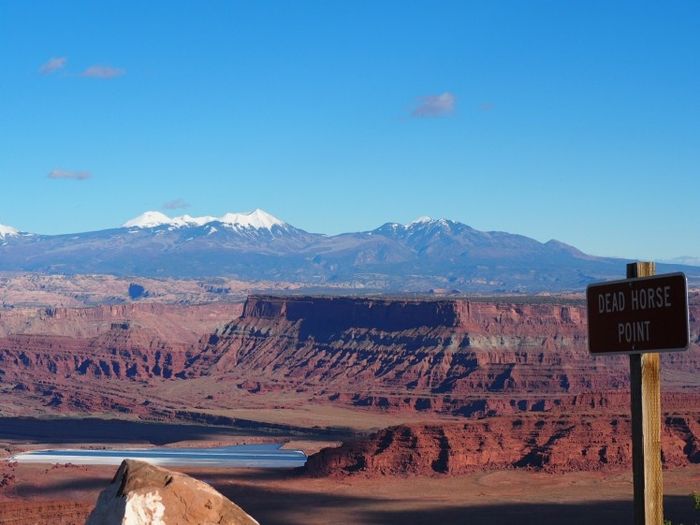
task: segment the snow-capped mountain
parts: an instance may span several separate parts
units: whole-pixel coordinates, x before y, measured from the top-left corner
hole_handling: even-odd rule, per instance
[[[483,232],[453,220],[422,217],[407,224],[389,223],[370,231],[330,235],[310,233],[295,227],[261,210],[246,213],[228,213],[219,217],[168,216],[159,212],[150,211],[126,222],[120,227],[100,231],[54,236],[21,234],[14,228],[0,228],[0,265],[0,271],[27,271],[53,273],[99,273],[135,276],[197,278],[231,276],[244,280],[288,281],[315,287],[336,286],[384,291],[424,291],[437,288],[451,290],[493,292],[580,290],[590,281],[624,277],[624,260],[589,256],[573,247],[554,240],[543,243],[528,237],[502,232]],[[700,279],[700,267],[658,265],[659,272],[683,270],[694,283]]]
[[[7,237],[11,237],[18,236],[20,231],[15,228],[8,226],[0,224],[0,239],[4,239]]]
[[[193,217],[189,215],[184,215],[172,218],[158,211],[148,211],[124,223],[123,228],[154,228],[162,226],[168,226],[178,228],[192,226],[198,227],[213,223],[219,223],[225,226],[235,228],[249,228],[270,230],[275,226],[286,226],[284,222],[261,209],[257,209],[251,212],[243,213],[227,213],[221,217],[207,216]]]
[[[174,219],[169,218],[167,215],[157,211],[148,211],[124,223],[121,227],[130,228],[153,228],[165,225],[174,225]]]

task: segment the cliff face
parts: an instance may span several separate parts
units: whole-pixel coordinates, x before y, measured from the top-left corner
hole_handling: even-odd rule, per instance
[[[422,326],[432,328],[454,326],[458,323],[458,305],[453,301],[384,300],[344,297],[308,297],[290,298],[262,296],[249,297],[244,306],[243,319],[264,319],[300,322],[302,331],[317,338],[323,335],[341,332],[352,328],[373,329],[384,331],[400,331]]]
[[[445,329],[453,328],[463,332],[475,331],[486,334],[523,336],[535,331],[538,335],[566,334],[573,335],[585,329],[585,307],[555,304],[521,304],[458,300],[397,299],[337,297],[302,297],[250,296],[245,303],[241,319],[266,319],[276,321],[298,322],[307,327],[306,332],[318,338],[317,332],[335,334],[352,328],[367,329],[388,332],[396,332],[420,328]]]
[[[355,440],[336,448],[327,448],[310,457],[304,471],[311,476],[378,475],[418,475],[461,474],[477,470],[522,468],[558,472],[626,468],[631,464],[631,432],[629,419],[617,417],[529,417],[519,418],[494,418],[487,421],[469,421],[462,424],[406,425],[384,429],[368,437]],[[666,417],[662,440],[664,462],[668,467],[700,462],[700,417]]]
[[[526,304],[456,301],[410,301],[378,299],[249,297],[241,317],[204,341],[202,351],[189,362],[186,375],[248,374],[262,383],[284,382],[316,391],[318,398],[365,407],[438,411],[467,416],[570,409],[586,410],[598,406],[627,406],[628,371],[627,356],[591,358],[586,347],[585,306],[562,304]],[[688,352],[664,356],[664,377],[668,401],[682,406],[688,394],[698,393],[699,384],[688,381],[688,374],[700,372],[700,353],[696,345]],[[698,307],[694,304],[691,318],[694,341],[699,336]]]
[[[174,376],[174,371],[182,369],[189,346],[181,343],[164,341],[146,330],[134,331],[118,326],[112,330],[97,337],[86,340],[65,337],[17,335],[0,340],[0,366],[5,365],[4,376],[20,380],[28,373],[37,378],[48,375],[55,375],[66,377],[73,375],[97,378],[146,378],[156,376],[167,378]]]
[[[585,306],[542,299],[523,304],[514,302],[251,296],[242,307],[216,305],[195,307],[145,305],[32,311],[23,318],[15,311],[0,313],[0,389],[4,395],[31,397],[48,410],[89,410],[98,407],[143,413],[150,404],[139,384],[158,385],[168,381],[211,379],[222,385],[221,397],[204,403],[210,410],[229,405],[240,395],[263,397],[268,391],[297,393],[312,402],[396,411],[405,410],[465,417],[599,411],[628,413],[628,366],[626,357],[590,357],[586,345]],[[664,411],[684,411],[700,405],[700,351],[697,344],[700,331],[700,307],[697,300],[691,302],[692,349],[687,352],[663,355]],[[188,399],[186,388],[178,389]],[[166,405],[171,393],[163,395]]]
[[[217,325],[238,317],[242,311],[242,304],[175,305],[171,304],[144,303],[137,304],[105,305],[87,308],[32,308],[0,309],[0,338],[18,334],[29,335],[50,335],[80,338],[91,338],[104,333],[117,326],[149,329],[164,339],[186,343],[194,343],[204,333],[214,329]]]
[[[18,500],[1,502],[0,525],[23,525],[32,524],[71,525],[84,524],[86,518],[89,514],[91,505],[87,503],[67,501],[35,501]]]
[[[176,305],[144,304],[71,309],[24,309],[0,311],[0,391],[5,398],[18,398],[40,411],[131,412],[142,414],[148,412],[138,383],[152,383],[175,378],[182,371],[189,356],[197,350],[197,343],[202,334],[240,314],[243,305],[180,306]],[[20,405],[7,400],[9,413],[16,413]]]

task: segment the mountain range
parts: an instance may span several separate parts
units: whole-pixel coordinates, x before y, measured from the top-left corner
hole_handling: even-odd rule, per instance
[[[480,231],[455,221],[422,217],[408,224],[388,223],[370,231],[328,235],[306,232],[259,209],[249,213],[228,213],[221,217],[192,217],[188,215],[171,218],[159,212],[147,212],[116,228],[75,234],[43,235],[22,232],[14,228],[0,225],[0,271],[72,274],[95,273],[145,277],[204,278],[231,276],[244,280],[289,281],[316,288],[342,288],[396,292],[424,292],[431,290],[495,293],[580,290],[593,281],[624,277],[624,260],[587,255],[574,247],[555,240],[543,243],[525,236],[502,232]],[[659,264],[658,272],[685,271],[691,283],[700,282],[700,268],[675,264]]]

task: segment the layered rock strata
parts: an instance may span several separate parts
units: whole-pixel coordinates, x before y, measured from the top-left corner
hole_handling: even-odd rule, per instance
[[[0,326],[12,327],[0,341],[0,389],[5,397],[28,398],[43,410],[128,412],[143,415],[195,408],[157,405],[159,388],[172,392],[171,381],[181,385],[204,378],[207,384],[221,383],[217,397],[203,396],[192,405],[204,403],[209,411],[227,407],[240,395],[262,398],[271,393],[289,393],[306,402],[339,405],[382,411],[405,411],[473,418],[532,413],[587,413],[593,411],[624,415],[628,410],[628,365],[625,357],[591,357],[587,351],[585,309],[581,302],[554,298],[468,300],[418,300],[375,298],[250,296],[243,307],[222,312],[220,304],[213,309],[156,305],[103,307],[99,309],[58,309],[29,317],[23,332],[15,314],[0,313]],[[700,307],[696,298],[691,301],[691,350],[663,356],[663,407],[666,412],[686,412],[700,406],[700,349]],[[143,385],[155,390],[143,401]]]
[[[310,457],[304,471],[311,476],[378,475],[457,475],[478,470],[499,469],[531,469],[559,472],[628,468],[631,463],[630,422],[628,418],[598,416],[568,417],[539,417],[530,416],[518,418],[498,418],[454,424],[404,425],[384,429],[368,437],[356,439],[336,448],[326,448]],[[666,466],[682,466],[692,463],[700,463],[700,417],[667,416],[662,436],[663,459]]]
[[[241,372],[261,383],[307,388],[320,400],[385,410],[398,409],[437,412],[461,416],[486,416],[558,410],[623,409],[628,403],[629,372],[626,357],[591,357],[587,351],[585,309],[582,303],[560,303],[555,299],[530,303],[500,302],[393,300],[382,299],[249,297],[241,317],[202,341],[202,350],[186,363],[185,376],[236,374]],[[691,310],[692,347],[688,352],[664,355],[663,364],[666,408],[683,407],[700,392],[700,384],[692,378],[700,369],[698,305],[694,303]]]

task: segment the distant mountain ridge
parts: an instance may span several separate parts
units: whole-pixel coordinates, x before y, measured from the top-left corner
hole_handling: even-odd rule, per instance
[[[676,257],[671,259],[665,260],[662,262],[669,264],[677,264],[693,266],[700,266],[700,257],[685,256]]]
[[[317,288],[336,288],[400,292],[425,292],[431,290],[463,292],[523,292],[580,290],[592,281],[620,277],[624,272],[624,260],[587,255],[574,247],[555,240],[543,243],[525,236],[503,232],[484,232],[455,221],[422,217],[408,224],[388,223],[370,231],[328,235],[306,232],[287,223],[258,208],[250,213],[228,213],[222,216],[192,217],[188,215],[171,218],[161,212],[147,212],[114,229],[63,235],[43,235],[24,233],[9,227],[0,227],[0,271],[22,271],[65,274],[100,273],[128,276],[199,278],[231,276],[244,280],[270,280],[294,282]],[[692,281],[700,278],[700,267],[659,264],[659,271],[685,270]]]

